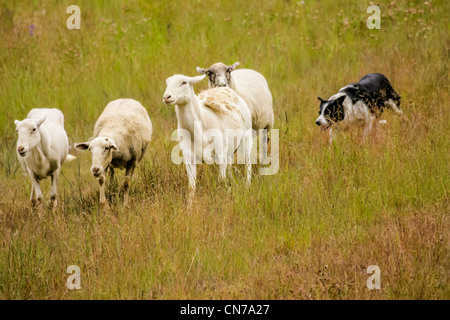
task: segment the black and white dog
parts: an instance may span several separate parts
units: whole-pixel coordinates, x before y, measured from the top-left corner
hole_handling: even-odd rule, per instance
[[[364,135],[368,134],[372,127],[374,120],[382,113],[384,108],[389,108],[399,115],[403,114],[400,108],[400,97],[392,87],[389,81],[383,74],[376,73],[366,75],[360,79],[358,83],[353,83],[340,89],[338,93],[329,98],[329,100],[325,100],[319,97],[320,103],[320,107],[319,116],[315,123],[324,130],[328,129],[335,123],[339,123],[340,125],[347,126],[356,120],[364,120]],[[330,130],[330,143],[332,138],[332,130]]]

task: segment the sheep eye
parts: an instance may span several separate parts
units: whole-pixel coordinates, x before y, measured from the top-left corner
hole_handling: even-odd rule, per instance
[[[111,147],[105,147],[105,151],[108,151],[110,148]]]
[[[34,128],[33,127],[32,132],[35,132],[36,130],[36,128]]]
[[[184,83],[183,81],[181,85],[186,85],[187,83],[185,80]]]

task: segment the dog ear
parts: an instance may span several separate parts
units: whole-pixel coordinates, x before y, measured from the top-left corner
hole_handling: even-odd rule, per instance
[[[327,102],[327,100],[324,100],[320,97],[318,97],[318,101],[319,99],[323,104],[323,102]]]
[[[340,106],[341,105],[342,105],[344,101],[347,97],[348,96],[344,95],[340,97],[336,100]]]

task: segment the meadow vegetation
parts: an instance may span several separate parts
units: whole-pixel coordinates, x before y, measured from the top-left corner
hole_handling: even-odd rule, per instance
[[[22,1],[0,0],[0,299],[450,299],[449,175],[450,171],[449,44],[448,1],[378,1],[382,14],[380,31],[366,28],[368,1],[148,1],[86,0],[76,1],[81,10],[81,30],[68,30],[66,25],[68,1]],[[251,188],[246,188],[243,167],[224,183],[218,180],[218,168],[202,165],[199,169],[196,199],[190,212],[186,207],[188,183],[185,167],[171,163],[171,135],[177,124],[174,108],[162,104],[166,78],[174,74],[196,75],[195,66],[206,67],[219,61],[229,64],[239,61],[242,68],[252,68],[266,76],[274,98],[275,128],[280,129],[280,171],[274,176],[253,176]],[[85,141],[92,135],[94,123],[108,102],[120,98],[135,98],[146,107],[153,123],[153,140],[131,183],[130,208],[123,208],[115,188],[109,194],[112,210],[102,210],[98,203],[98,183],[90,173],[90,154],[77,152],[78,160],[64,165],[59,185],[60,206],[56,212],[32,210],[29,199],[31,184],[17,163],[14,119],[24,119],[31,108],[56,107],[62,110],[71,143]],[[405,120],[387,112],[383,116],[388,124],[377,127],[363,143],[360,128],[339,134],[333,145],[328,145],[328,135],[313,124],[318,115],[319,97],[327,98],[349,83],[358,81],[365,73],[383,72],[401,97]],[[66,267],[77,264],[81,270],[81,290],[66,289]],[[366,268],[377,264],[381,270],[381,290],[368,290]],[[42,182],[46,196],[50,181]],[[207,88],[207,79],[196,90]]]

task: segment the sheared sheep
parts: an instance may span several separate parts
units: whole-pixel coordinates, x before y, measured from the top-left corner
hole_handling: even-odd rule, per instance
[[[82,150],[89,149],[92,155],[92,160],[91,173],[99,180],[100,188],[100,204],[107,206],[105,191],[105,172],[109,168],[111,180],[114,174],[114,169],[126,169],[125,177],[123,185],[124,196],[123,205],[128,207],[130,182],[134,171],[137,164],[142,160],[151,140],[152,132],[152,124],[147,112],[140,102],[130,99],[119,99],[109,103],[105,108],[95,124],[94,133],[90,141],[76,144],[75,148]]]
[[[67,134],[64,128],[64,115],[59,109],[53,109],[42,108],[40,109],[32,109],[25,120],[20,121],[15,119],[16,130],[18,134],[17,153],[19,162],[24,170],[29,174],[32,183],[31,194],[31,200],[33,206],[41,205],[43,198],[43,194],[40,187],[39,181],[51,177],[50,201],[50,205],[55,209],[57,205],[57,185],[62,164],[66,161],[74,160],[74,157],[68,154],[69,148],[69,143]]]
[[[238,95],[242,97],[247,104],[250,110],[252,118],[252,126],[254,130],[266,129],[263,133],[264,146],[266,146],[267,138],[267,134],[273,127],[274,120],[273,105],[273,99],[267,82],[263,75],[251,69],[243,69],[235,70],[239,63],[239,61],[229,66],[220,62],[214,64],[208,69],[197,67],[196,69],[198,73],[207,75],[209,79],[209,87],[229,87],[235,90]]]
[[[251,170],[250,155],[252,147],[251,122],[251,116],[247,105],[244,100],[240,97],[231,88],[215,88],[203,91],[198,97],[194,92],[193,85],[203,80],[205,76],[189,77],[182,75],[174,75],[166,80],[167,88],[163,97],[163,102],[168,106],[175,105],[178,122],[178,133],[180,140],[180,146],[186,166],[192,196],[196,186],[196,159],[204,159],[208,164],[214,161],[219,164],[221,178],[225,178],[227,165],[232,163],[234,153],[240,148],[243,153],[247,171],[247,183],[251,182]],[[218,147],[214,149],[214,155],[204,154],[203,150],[207,149],[212,140],[209,135],[212,131]],[[201,148],[196,148],[195,144],[200,140]],[[183,134],[183,129],[189,133],[187,137]]]

